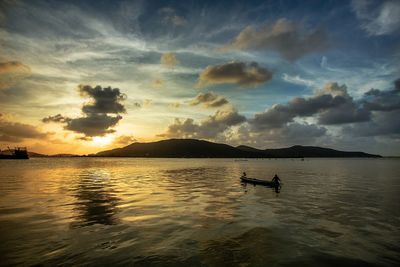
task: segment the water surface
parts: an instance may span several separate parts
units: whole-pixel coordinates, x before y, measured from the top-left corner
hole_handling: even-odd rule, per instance
[[[0,265],[122,265],[149,266],[397,266],[400,261],[400,159],[307,159],[303,161],[296,159],[252,159],[247,161],[231,159],[151,159],[129,158],[44,158],[25,161],[0,161]],[[270,179],[276,172],[285,183],[280,193],[261,186],[242,185],[238,179],[243,170],[251,177]]]

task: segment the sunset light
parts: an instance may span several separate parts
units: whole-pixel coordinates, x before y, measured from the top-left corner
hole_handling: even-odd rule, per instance
[[[114,137],[110,135],[107,136],[97,137],[98,136],[94,137],[93,138],[92,142],[93,146],[103,147],[109,145],[114,139]]]

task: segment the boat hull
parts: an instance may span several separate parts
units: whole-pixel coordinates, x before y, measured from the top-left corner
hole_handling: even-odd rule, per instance
[[[257,179],[256,178],[240,177],[241,181],[245,183],[249,183],[257,185],[257,184],[260,185],[271,187],[279,187],[280,185],[281,184],[269,181]]]
[[[29,159],[29,156],[22,156],[10,155],[6,155],[2,154],[4,155],[0,155],[0,159]]]

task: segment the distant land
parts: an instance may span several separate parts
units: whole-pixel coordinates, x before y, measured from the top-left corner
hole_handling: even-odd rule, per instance
[[[61,158],[70,157],[81,157],[81,155],[71,154],[56,154],[50,155],[42,154],[34,152],[28,151],[29,158],[30,157],[38,158],[41,157],[39,158],[50,157],[63,157]]]
[[[182,158],[292,158],[325,157],[370,157],[368,158],[382,157],[379,155],[375,155],[362,152],[352,152],[340,151],[328,148],[309,146],[302,146],[298,145],[286,148],[272,149],[266,149],[264,150],[242,145],[235,147],[225,144],[215,143],[203,140],[189,139],[171,139],[154,142],[144,143],[136,142],[124,147],[104,151],[94,154],[88,155],[94,157],[139,157]]]

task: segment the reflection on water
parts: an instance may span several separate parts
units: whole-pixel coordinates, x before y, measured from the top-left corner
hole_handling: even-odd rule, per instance
[[[70,159],[33,159],[25,162],[15,161],[0,162],[0,245],[1,265],[100,265],[173,266],[395,266],[400,262],[400,178],[400,165],[397,159],[315,159],[302,161],[289,159],[272,160],[196,159],[109,159],[74,158]],[[272,188],[240,183],[239,177],[243,171],[254,177],[268,180],[277,172],[285,184],[279,193]]]
[[[117,207],[119,198],[115,194],[113,186],[109,181],[109,173],[102,171],[98,171],[91,173],[82,173],[79,178],[78,182],[75,187],[72,188],[73,194],[77,200],[74,204],[75,205],[74,209],[79,215],[75,216],[80,219],[72,222],[72,227],[80,227],[95,224],[111,225],[116,223],[118,219],[115,215],[117,211]]]
[[[267,188],[269,188],[275,192],[276,193],[280,193],[281,187],[282,189],[281,185],[277,186],[272,186],[258,185],[250,183],[245,182],[241,182],[242,187],[246,190],[244,191],[247,192],[247,186],[251,186],[256,187],[254,186],[259,186]]]

